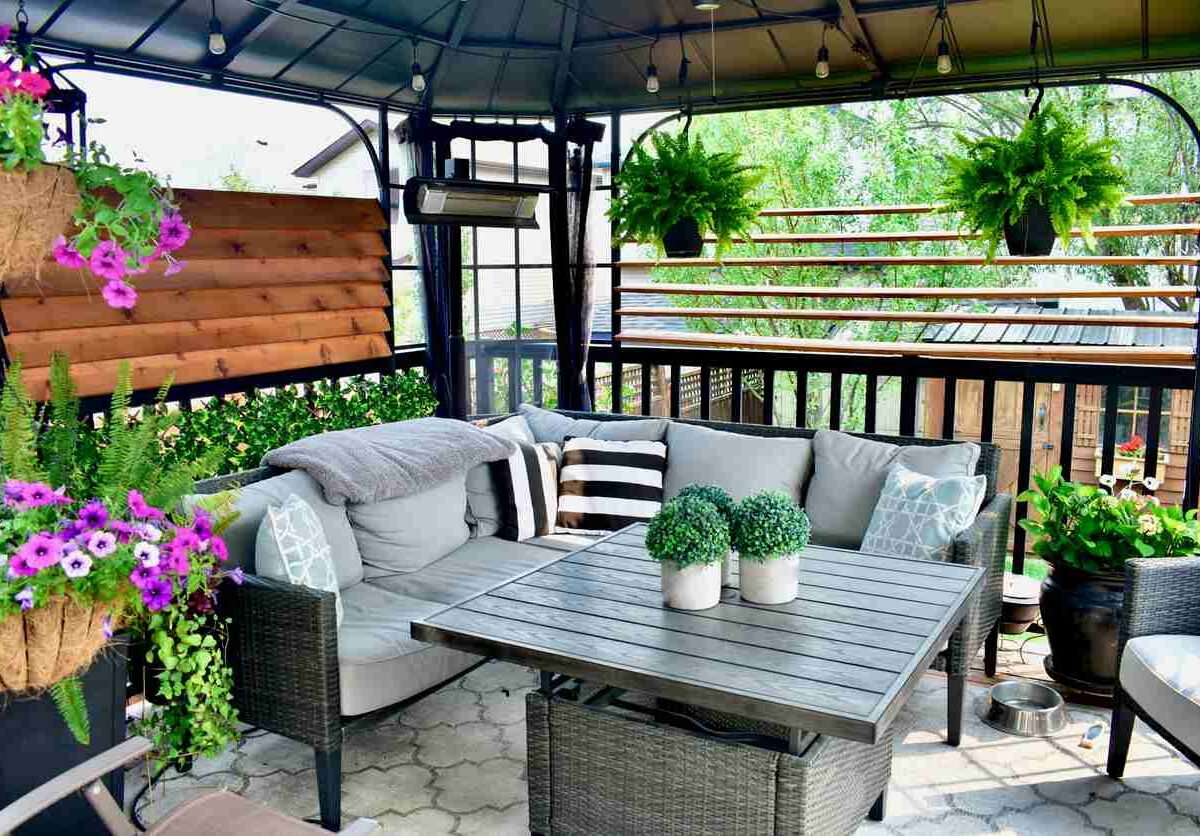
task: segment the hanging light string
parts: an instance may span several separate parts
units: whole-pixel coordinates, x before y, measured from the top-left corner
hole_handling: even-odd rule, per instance
[[[938,44],[939,72],[945,75],[948,70],[941,69],[947,64],[942,59],[943,48],[950,63],[950,71],[957,67],[960,72],[965,72],[965,63],[949,13],[946,0],[938,0],[937,10],[922,48],[917,66],[907,84],[904,95],[909,95],[916,80],[922,70],[934,33],[940,31],[941,39]],[[1039,0],[1032,0],[1035,4]]]
[[[655,63],[653,55],[654,47],[658,42],[657,38],[650,44],[649,51],[649,62],[646,69],[646,89],[649,94],[657,94],[660,89],[660,81]]]
[[[1027,98],[1033,89],[1037,93],[1029,113],[1029,119],[1035,118],[1040,110],[1045,91],[1040,79],[1039,52],[1039,40],[1041,41],[1042,53],[1048,66],[1053,60],[1052,48],[1050,44],[1044,0],[1031,0],[1030,60],[1031,64],[1030,84],[1026,87],[1024,93]]]
[[[711,83],[712,87],[711,91],[713,103],[717,102],[717,56],[715,44],[715,10],[710,8],[710,51],[712,63],[711,74]]]

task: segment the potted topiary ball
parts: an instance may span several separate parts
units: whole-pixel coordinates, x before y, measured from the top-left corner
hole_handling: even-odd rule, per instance
[[[777,491],[764,491],[742,501],[735,506],[732,527],[733,545],[739,555],[741,598],[757,604],[782,604],[794,600],[798,593],[799,571],[799,554],[808,543],[810,529],[808,517],[785,493]]]
[[[663,599],[666,606],[686,610],[709,609],[719,603],[721,588],[721,560],[728,555],[730,544],[729,525],[718,509],[710,503],[695,497],[678,497],[665,504],[648,525],[646,543],[650,556],[660,562]]]
[[[677,497],[694,497],[708,502],[715,506],[725,519],[732,529],[734,501],[730,494],[719,486],[710,484],[701,484],[693,483],[682,489]],[[731,549],[722,560],[722,587],[734,587],[733,573],[735,552]]]

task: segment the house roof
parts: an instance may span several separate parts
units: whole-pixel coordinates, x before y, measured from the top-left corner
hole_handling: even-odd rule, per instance
[[[942,76],[934,70],[936,0],[724,0],[711,17],[685,0],[219,0],[215,9],[228,45],[222,56],[207,52],[211,0],[26,0],[30,28],[44,52],[73,57],[95,68],[311,101],[390,105],[404,110],[425,107],[441,113],[549,114],[560,111],[663,110],[693,99],[698,108],[745,108],[773,104],[808,104],[951,92],[1025,82],[1030,65],[1031,4],[1026,0],[945,0],[964,62],[957,72]],[[1042,77],[1056,79],[1200,66],[1200,3],[1192,0],[1041,0],[1033,6],[1046,9]],[[646,92],[645,72],[652,51],[663,86],[657,96]],[[816,79],[813,66],[824,37],[832,69],[826,80]],[[429,86],[419,95],[410,85],[413,57],[421,63]],[[678,70],[685,57],[689,73],[681,84]]]
[[[314,177],[325,166],[349,149],[358,145],[360,140],[357,131],[350,129],[340,136],[292,172],[294,176],[304,178]],[[374,120],[364,119],[357,124],[369,135],[374,133],[377,128],[377,124]]]
[[[1027,324],[1002,324],[957,323],[930,325],[923,329],[917,340],[924,342],[944,342],[990,344],[1029,344],[1150,347],[1163,346],[1196,346],[1196,331],[1192,328],[1164,328],[1160,327],[1138,328],[1107,325]],[[1154,316],[1177,316],[1186,320],[1195,316],[1189,313],[1139,312],[1070,308],[1060,309],[1029,304],[1025,305],[991,306],[993,312],[1032,314],[1046,313],[1075,315],[1083,317],[1113,313]]]

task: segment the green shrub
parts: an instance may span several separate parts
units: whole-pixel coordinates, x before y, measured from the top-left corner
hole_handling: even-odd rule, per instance
[[[688,485],[680,491],[676,498],[694,497],[710,503],[721,513],[728,523],[732,524],[732,514],[735,502],[729,493],[719,486],[710,484],[702,484],[694,483]]]
[[[647,548],[652,558],[661,561],[671,561],[681,568],[691,565],[719,563],[729,552],[730,544],[729,525],[718,509],[710,503],[694,497],[677,497],[664,505],[649,524],[646,539]]]
[[[787,495],[779,491],[763,491],[737,503],[733,512],[732,542],[741,558],[760,562],[801,551],[808,544],[810,529],[808,518],[804,511],[798,508]]]

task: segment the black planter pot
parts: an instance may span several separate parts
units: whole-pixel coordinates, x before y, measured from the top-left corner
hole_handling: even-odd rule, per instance
[[[1055,680],[1079,689],[1099,693],[1111,693],[1117,674],[1118,635],[1123,609],[1125,579],[1123,574],[1114,573],[1092,574],[1062,565],[1050,564],[1049,573],[1042,585],[1040,610],[1051,652],[1045,663],[1047,672]]]
[[[1041,203],[1029,203],[1024,214],[1014,222],[1005,224],[1005,239],[1010,255],[1023,257],[1032,256],[1046,256],[1052,252],[1056,236],[1049,213]]]
[[[673,225],[663,237],[663,243],[667,256],[674,258],[695,258],[701,254],[703,246],[703,238],[698,222],[693,219],[684,219]]]
[[[89,713],[91,733],[90,745],[84,746],[74,740],[48,693],[34,699],[12,699],[0,707],[0,808],[91,757],[117,745],[125,740],[126,664],[127,642],[119,635],[108,648],[81,677]],[[89,836],[109,833],[82,795],[76,793],[57,803],[15,832],[15,836]],[[119,769],[105,777],[104,782],[119,805],[123,803],[125,770]]]

